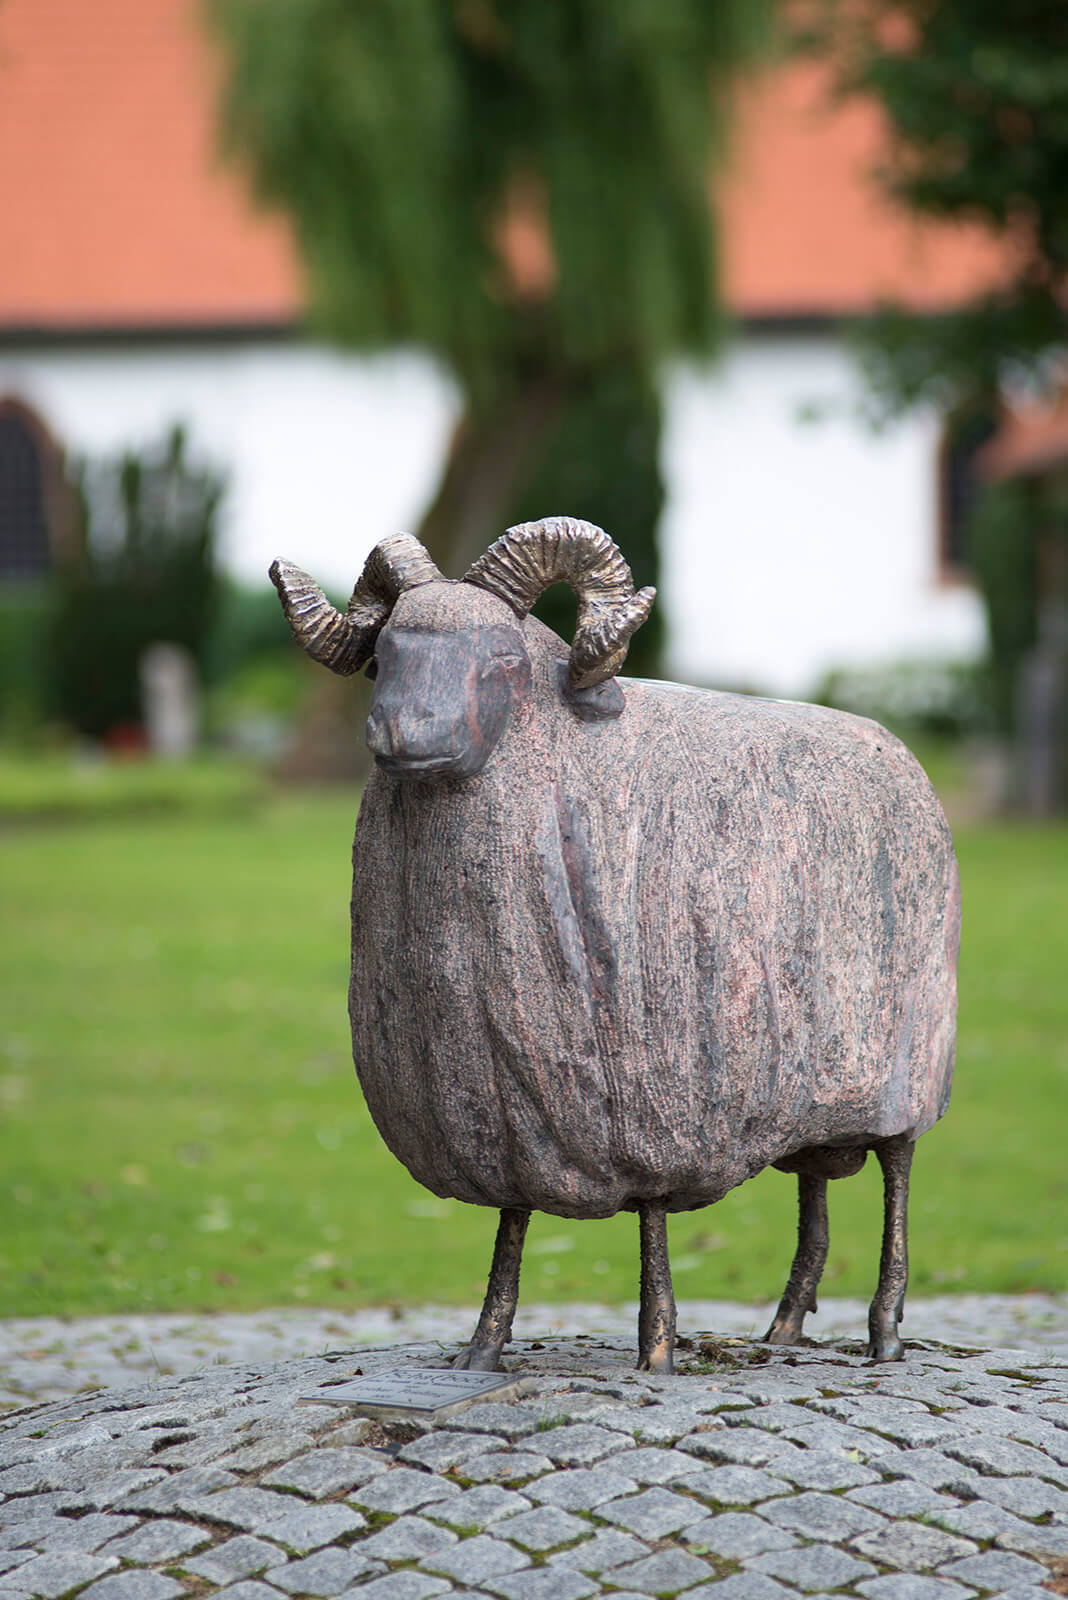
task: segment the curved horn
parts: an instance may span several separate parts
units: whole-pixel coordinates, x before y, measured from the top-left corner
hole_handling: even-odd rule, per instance
[[[405,533],[382,539],[368,557],[344,615],[336,610],[308,574],[285,560],[275,560],[269,571],[295,639],[309,656],[340,675],[352,675],[373,655],[376,637],[402,591],[441,578],[441,574],[419,541]]]
[[[631,571],[617,546],[601,528],[584,521],[562,517],[521,524],[508,529],[468,571],[463,579],[502,598],[523,618],[541,594],[552,582],[568,581],[578,597],[577,626],[570,653],[569,678],[573,689],[591,688],[616,674],[623,664],[631,636],[647,617],[657,592],[650,586],[635,594]]]

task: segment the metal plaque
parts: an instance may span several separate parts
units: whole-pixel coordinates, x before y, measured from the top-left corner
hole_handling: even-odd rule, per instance
[[[519,1394],[523,1381],[507,1374],[452,1369],[395,1368],[340,1383],[331,1383],[300,1397],[299,1403],[335,1405],[365,1416],[387,1420],[416,1419],[434,1421],[453,1415],[482,1400],[511,1400]]]

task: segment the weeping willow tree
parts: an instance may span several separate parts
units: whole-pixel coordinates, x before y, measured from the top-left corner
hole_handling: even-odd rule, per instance
[[[645,551],[610,516],[622,503],[655,517],[661,493],[657,468],[659,414],[653,384],[660,362],[674,352],[708,352],[716,335],[715,258],[709,202],[709,168],[723,146],[729,80],[765,43],[771,0],[363,0],[210,0],[229,60],[222,103],[225,145],[246,166],[261,197],[289,213],[306,267],[312,322],[331,339],[364,349],[415,343],[442,359],[461,388],[465,410],[420,534],[445,572],[459,572],[514,515],[573,514],[606,521],[649,579],[653,526],[644,529]],[[559,503],[551,491],[570,488],[578,498]],[[630,443],[611,442],[608,419]],[[594,442],[600,459],[582,458]]]

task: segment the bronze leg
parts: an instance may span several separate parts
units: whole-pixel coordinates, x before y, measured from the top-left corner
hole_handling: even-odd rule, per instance
[[[517,1308],[522,1249],[530,1215],[529,1210],[515,1208],[501,1211],[487,1291],[478,1324],[470,1344],[453,1362],[453,1367],[484,1371],[499,1371],[501,1351],[511,1335],[513,1319]]]
[[[828,1244],[827,1179],[800,1172],[798,1178],[799,1218],[797,1247],[788,1281],[774,1319],[764,1341],[775,1344],[797,1344],[801,1342],[804,1318],[808,1312],[817,1310],[817,1290],[826,1261]]]
[[[877,1362],[903,1359],[904,1348],[898,1332],[898,1324],[901,1320],[908,1278],[907,1211],[909,1176],[914,1146],[905,1136],[898,1136],[875,1147],[875,1153],[882,1169],[884,1181],[884,1225],[878,1286],[869,1311],[869,1356]]]
[[[676,1326],[676,1311],[670,1271],[665,1207],[657,1201],[640,1201],[638,1205],[641,1267],[638,1337],[639,1352],[638,1369],[663,1374],[672,1374]]]

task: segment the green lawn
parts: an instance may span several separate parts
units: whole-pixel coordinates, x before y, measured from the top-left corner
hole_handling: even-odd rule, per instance
[[[478,1300],[484,1287],[496,1216],[430,1197],[383,1149],[362,1103],[349,1059],[346,1016],[348,859],[355,800],[337,795],[283,800],[240,815],[150,816],[0,833],[0,912],[5,945],[0,1012],[0,1315],[275,1305]],[[960,832],[965,918],[959,1077],[950,1116],[920,1144],[913,1186],[913,1289],[1064,1290],[1068,1266],[1068,829],[986,827]],[[773,1297],[782,1289],[792,1250],[794,1180],[768,1171],[712,1209],[673,1219],[674,1270],[679,1296]],[[577,1225],[542,1216],[533,1222],[523,1281],[526,1297],[621,1299],[637,1293],[636,1221],[630,1217]],[[877,1268],[880,1197],[875,1169],[833,1187],[828,1292],[868,1294]]]

